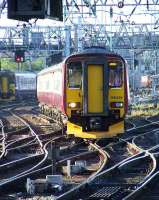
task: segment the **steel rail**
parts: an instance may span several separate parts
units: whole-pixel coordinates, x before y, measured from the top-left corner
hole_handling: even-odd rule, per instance
[[[153,174],[152,172],[146,179],[146,180],[141,183],[138,188],[137,188],[130,194],[126,197],[125,196],[124,200],[128,200],[130,199],[132,200],[137,198],[141,193],[145,191],[145,188],[147,188],[149,184],[150,185],[152,183],[153,179],[155,179],[158,175],[159,177],[159,171],[158,169],[156,173],[155,169]],[[157,164],[154,154],[153,157],[154,161],[156,164],[157,166]]]
[[[132,128],[126,130],[127,133],[128,131],[128,133],[132,131],[137,130],[139,129],[148,127],[152,125],[159,125],[159,121],[155,122],[151,122],[148,124],[144,124],[146,125],[139,126]]]
[[[5,144],[6,140],[6,136],[4,130],[4,126],[2,120],[0,120],[0,124],[2,133],[2,152],[0,156],[0,160],[5,154],[6,150],[6,145]]]
[[[97,145],[91,143],[90,145],[98,151],[99,151],[99,152],[103,157],[104,158],[103,162],[101,166],[98,170],[97,172],[96,172],[92,175],[85,181],[77,186],[76,186],[72,189],[68,191],[56,198],[57,200],[68,199],[72,196],[73,193],[77,193],[75,192],[86,185],[84,184],[88,184],[88,182],[92,181],[97,175],[98,174],[103,170],[107,162],[107,158],[108,160],[107,156],[108,156],[106,152]]]
[[[154,155],[147,151],[145,151],[142,149],[138,149],[136,150],[140,152],[138,154],[128,158],[124,160],[119,163],[108,169],[103,172],[100,173],[91,179],[91,178],[85,181],[85,182],[71,190],[59,197],[56,198],[59,199],[68,199],[70,198],[72,194],[78,193],[79,189],[81,192],[83,187],[84,188],[87,184],[88,185],[93,182],[98,178],[102,177],[104,174],[109,172],[114,169],[115,170],[118,166],[118,168],[122,168],[123,166],[127,166],[128,163],[136,162],[141,159],[144,158],[144,159],[148,157],[151,158],[152,163],[152,167],[148,174],[146,175],[137,187],[138,187],[150,178],[155,172],[157,163],[156,164],[156,160],[154,156]],[[156,122],[154,122],[150,124],[156,124]],[[141,127],[148,127],[146,126],[145,125]],[[132,143],[133,148],[135,148],[135,147]],[[129,141],[128,143],[130,143]]]

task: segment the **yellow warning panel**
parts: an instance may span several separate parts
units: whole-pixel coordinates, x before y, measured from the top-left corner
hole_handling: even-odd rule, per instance
[[[6,93],[5,94],[8,92],[8,79],[6,77],[2,77],[2,93]]]
[[[74,135],[75,137],[86,138],[98,139],[99,138],[111,138],[119,135],[123,133],[124,133],[124,121],[119,122],[114,124],[115,125],[110,125],[108,130],[106,131],[91,131],[89,132],[83,131],[81,126],[77,125],[74,124],[68,121],[67,124],[67,135]]]
[[[88,113],[103,113],[103,65],[88,65]]]

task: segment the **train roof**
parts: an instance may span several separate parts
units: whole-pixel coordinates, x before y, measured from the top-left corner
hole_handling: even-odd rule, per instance
[[[42,70],[38,73],[38,75],[46,73],[53,69],[58,69],[61,65],[61,64],[65,62],[66,61],[63,61],[57,64],[54,64],[54,65],[46,68]]]
[[[124,62],[124,59],[118,54],[112,51],[111,51],[108,49],[104,47],[89,47],[91,48],[87,48],[81,51],[71,55],[66,58],[65,61],[66,62],[69,58],[78,56],[91,55],[89,56],[93,55],[102,54],[108,56],[115,56],[121,58]]]
[[[14,72],[9,70],[2,70],[1,69],[0,74],[14,74]]]
[[[91,48],[86,48],[76,54],[80,54],[78,55],[82,54],[110,54],[114,52],[112,52],[107,49],[103,47],[89,47]]]
[[[72,56],[80,55],[89,54],[99,54],[112,55],[121,56],[115,53],[116,52],[111,51],[108,49],[104,47],[89,47],[91,48],[86,48],[81,51],[76,53],[69,56],[68,57],[68,58]]]
[[[32,78],[36,77],[36,73],[32,72],[15,72],[15,76],[18,77],[27,77],[28,79],[28,77]]]

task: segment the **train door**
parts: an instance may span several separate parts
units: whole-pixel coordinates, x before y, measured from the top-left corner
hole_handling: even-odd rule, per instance
[[[2,87],[2,98],[7,98],[8,90],[8,78],[6,77],[2,77],[2,83],[1,81]]]
[[[88,113],[103,113],[104,109],[103,102],[103,74],[104,68],[103,70],[103,65],[88,65]]]

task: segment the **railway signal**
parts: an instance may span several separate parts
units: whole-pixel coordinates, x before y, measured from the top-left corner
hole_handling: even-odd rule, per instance
[[[21,62],[25,62],[25,52],[22,50],[19,50],[15,51],[15,62],[20,63]]]
[[[24,21],[28,21],[33,18],[42,19],[47,18],[51,18],[53,19],[62,21],[63,19],[63,9],[62,0],[24,0],[26,1],[18,0],[7,0],[8,6],[8,18],[18,20]]]

